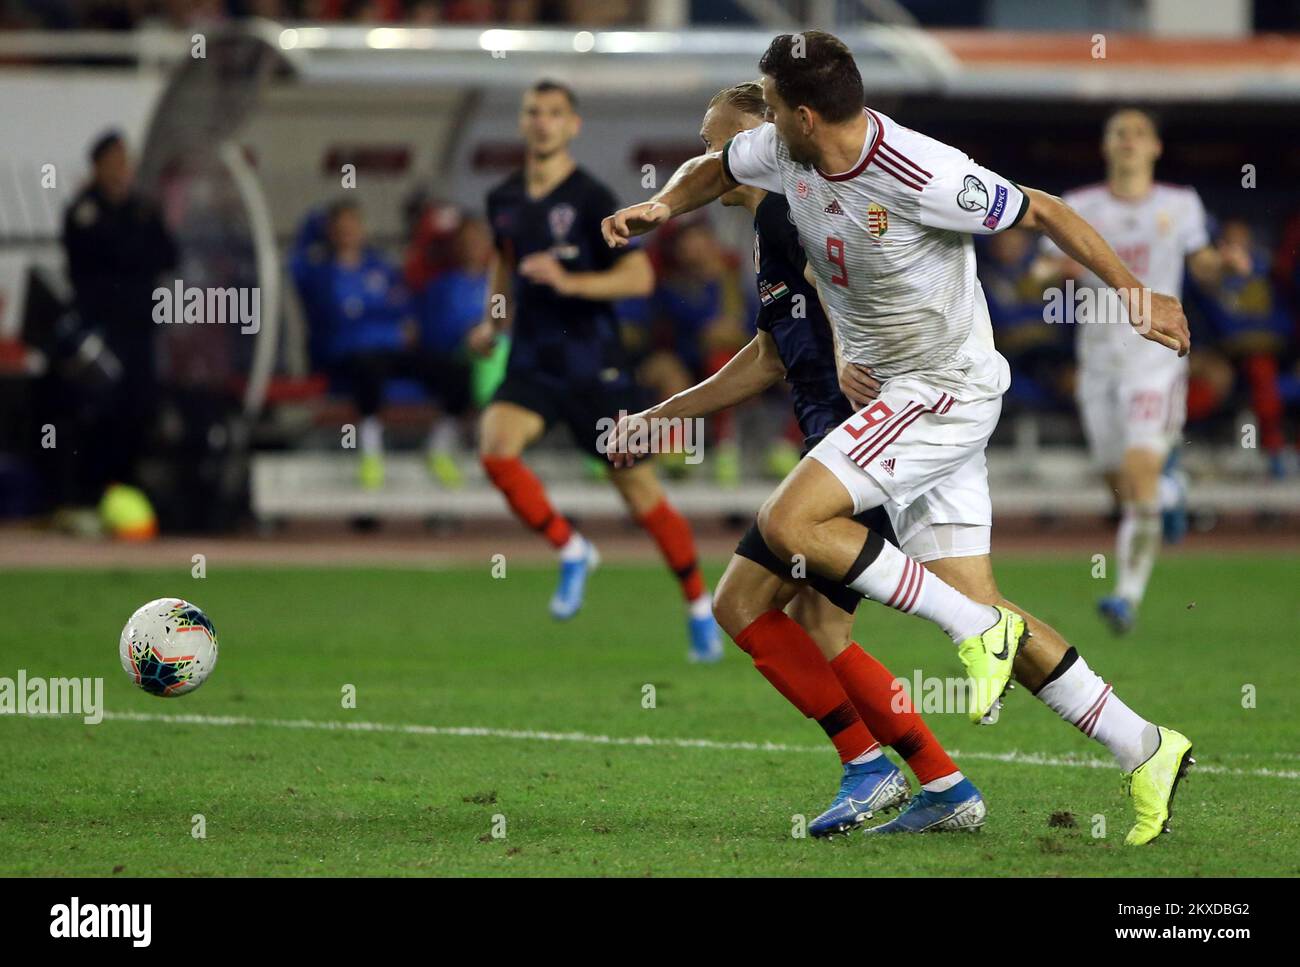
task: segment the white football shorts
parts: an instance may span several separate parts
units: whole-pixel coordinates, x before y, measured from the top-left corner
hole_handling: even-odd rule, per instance
[[[989,553],[992,517],[985,450],[1001,412],[1001,396],[963,401],[917,377],[904,376],[886,381],[879,397],[844,422],[809,454],[829,469],[852,496],[854,515],[883,504],[891,519],[902,550],[919,561]]]
[[[1181,437],[1186,417],[1187,368],[1185,364],[1145,368],[1080,365],[1075,395],[1092,459],[1104,471],[1117,469],[1122,463],[1124,454],[1128,449],[1144,449],[1165,457]]]

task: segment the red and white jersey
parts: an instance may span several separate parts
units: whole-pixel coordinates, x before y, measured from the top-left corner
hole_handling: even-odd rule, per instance
[[[1209,244],[1205,210],[1197,192],[1190,187],[1156,183],[1142,199],[1119,199],[1104,183],[1069,191],[1062,198],[1099,232],[1133,274],[1151,291],[1181,298],[1187,256]],[[1076,339],[1080,362],[1085,365],[1146,367],[1186,365],[1186,359],[1144,338],[1129,325],[1127,313],[1110,288],[1089,270],[1076,281]],[[1061,254],[1051,240],[1044,237],[1043,249],[1050,254]],[[1091,289],[1090,298],[1082,298],[1081,289]]]
[[[871,366],[878,378],[923,374],[961,400],[1000,395],[1009,385],[1009,368],[994,348],[987,308],[977,277],[972,234],[990,234],[1015,225],[1028,203],[1017,185],[972,161],[962,152],[867,109],[868,131],[858,162],[847,173],[831,174],[794,162],[772,123],[738,134],[724,149],[723,162],[734,181],[785,194],[846,360]]]

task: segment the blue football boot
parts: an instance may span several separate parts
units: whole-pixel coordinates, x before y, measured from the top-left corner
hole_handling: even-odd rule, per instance
[[[557,620],[567,620],[573,617],[580,609],[583,603],[586,583],[589,574],[598,566],[600,559],[594,545],[587,541],[585,555],[574,560],[561,560],[559,584],[550,602],[550,614]]]
[[[845,765],[841,784],[836,797],[829,808],[811,822],[807,830],[813,837],[825,837],[848,832],[876,814],[899,808],[908,801],[910,788],[904,775],[889,759],[882,755],[866,763],[858,765]]]
[[[698,617],[688,615],[688,630],[690,645],[687,657],[689,662],[707,664],[716,663],[722,659],[724,652],[719,628],[711,613]]]
[[[1136,621],[1136,613],[1132,603],[1121,597],[1112,595],[1101,599],[1098,603],[1098,613],[1115,636],[1123,636],[1132,630]]]
[[[985,824],[987,808],[979,792],[969,779],[964,778],[957,785],[941,793],[933,793],[922,790],[897,817],[885,824],[867,829],[863,835],[884,835],[898,833],[917,833],[951,831],[976,831]]]

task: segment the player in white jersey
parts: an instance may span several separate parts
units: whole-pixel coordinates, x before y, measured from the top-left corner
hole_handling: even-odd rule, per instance
[[[724,151],[689,160],[651,201],[614,213],[601,225],[607,241],[616,248],[676,215],[701,207],[741,183],[784,192],[839,342],[846,370],[866,365],[880,382],[878,396],[834,431],[785,480],[759,513],[763,538],[773,550],[888,606],[935,621],[951,636],[972,680],[971,719],[978,722],[991,716],[1012,673],[1046,705],[1110,750],[1128,774],[1138,818],[1126,841],[1145,844],[1165,830],[1178,778],[1190,763],[1191,741],[1134,713],[1056,631],[1000,596],[989,557],[991,512],[983,453],[1010,378],[1006,363],[994,349],[970,236],[1018,225],[1047,232],[1067,254],[1131,298],[1141,285],[1099,235],[1057,198],[1013,183],[973,162],[962,153],[862,107],[865,92],[849,49],[829,34],[813,31],[775,38],[760,63],[771,124],[738,134]],[[1180,355],[1189,347],[1186,321],[1176,297],[1153,294],[1148,308],[1133,302],[1134,325]],[[889,832],[943,828],[957,805],[923,792],[901,816],[877,830]],[[887,507],[903,550],[853,521],[852,516],[877,505]]]
[[[1099,601],[1099,612],[1117,635],[1131,630],[1161,544],[1161,471],[1180,438],[1185,419],[1188,360],[1143,339],[1133,330],[1124,307],[1097,274],[1066,259],[1050,238],[1042,242],[1046,253],[1067,263],[1062,268],[1076,279],[1074,306],[1078,368],[1077,399],[1090,451],[1119,501],[1121,517],[1116,550],[1115,592]],[[1101,147],[1107,168],[1106,182],[1065,193],[1062,199],[1098,230],[1141,283],[1152,291],[1181,295],[1186,265],[1202,281],[1213,282],[1228,268],[1249,272],[1249,264],[1225,266],[1222,254],[1210,244],[1203,205],[1194,188],[1154,182],[1154,169],[1163,147],[1153,117],[1143,110],[1128,108],[1114,112],[1105,124]]]

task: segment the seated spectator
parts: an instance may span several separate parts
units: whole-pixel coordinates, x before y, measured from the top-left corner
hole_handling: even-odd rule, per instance
[[[1031,406],[1066,404],[1071,400],[1072,334],[1065,326],[1049,324],[1044,317],[1044,290],[1051,285],[1059,285],[1061,280],[1043,272],[1032,234],[1023,230],[1013,229],[983,238],[979,262],[979,276],[987,302],[997,347],[1007,359],[1015,375],[1009,397],[1012,401]]]
[[[642,365],[638,376],[660,399],[673,395],[719,370],[751,338],[753,314],[752,286],[741,275],[738,257],[721,243],[708,221],[694,220],[659,234],[657,257],[658,284],[650,300],[653,348]],[[720,483],[731,486],[739,482],[739,457],[730,410],[714,416],[715,469]]]
[[[455,206],[427,197],[415,197],[409,202],[406,214],[410,239],[403,257],[405,280],[411,292],[419,296],[430,282],[453,265],[455,260],[454,245],[455,234],[461,221],[461,213]]]
[[[483,319],[488,297],[488,276],[494,252],[490,230],[485,218],[471,217],[462,220],[453,234],[449,267],[431,282],[417,301],[420,307],[422,345],[426,350],[441,356],[453,357],[470,368],[475,406],[485,406],[504,377],[509,351],[509,337],[501,339],[491,356],[483,357],[470,351],[465,342],[468,332]]]
[[[1284,406],[1280,388],[1279,363],[1290,342],[1291,320],[1270,276],[1270,253],[1256,242],[1251,226],[1244,219],[1234,218],[1222,222],[1215,244],[1233,264],[1249,265],[1248,273],[1227,275],[1215,285],[1189,277],[1188,285],[1193,304],[1202,312],[1216,345],[1245,379],[1258,426],[1259,444],[1267,455],[1273,476],[1285,475],[1283,414]]]
[[[446,415],[457,416],[469,407],[469,368],[446,355],[422,348],[414,308],[395,263],[367,243],[362,213],[357,205],[346,200],[331,207],[324,220],[324,242],[296,252],[290,267],[313,329],[313,361],[329,373],[332,385],[349,390],[362,416],[357,436],[361,454],[359,474],[362,485],[373,490],[384,484],[383,430],[379,415],[387,381],[395,379],[416,379],[442,404]],[[450,449],[456,434],[443,428],[448,419],[445,414],[430,431],[427,462],[431,473],[447,487],[460,485],[461,476]]]
[[[445,355],[460,351],[467,331],[482,320],[487,302],[488,272],[492,259],[493,250],[491,236],[486,222],[480,218],[463,219],[453,235],[451,264],[426,287],[420,299],[421,312],[422,344],[431,350]]]

